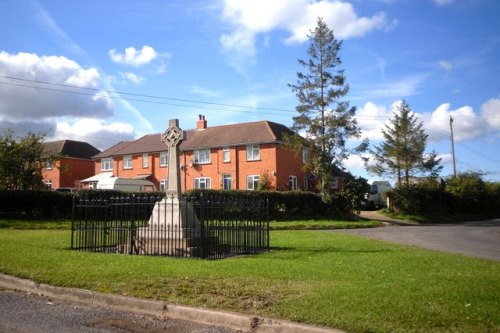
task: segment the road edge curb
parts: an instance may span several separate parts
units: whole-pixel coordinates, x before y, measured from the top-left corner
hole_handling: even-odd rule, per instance
[[[222,311],[172,304],[160,301],[121,295],[103,293],[82,289],[51,286],[46,284],[39,284],[33,281],[0,273],[0,288],[42,295],[61,300],[71,301],[89,306],[100,306],[112,309],[148,315],[154,315],[166,318],[178,319],[198,323],[225,327],[246,332],[261,333],[344,333],[344,331],[282,320],[255,316],[226,311]]]

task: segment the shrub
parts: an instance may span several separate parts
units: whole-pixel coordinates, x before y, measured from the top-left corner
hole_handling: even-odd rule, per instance
[[[391,203],[391,209],[395,211],[410,214],[436,215],[443,214],[483,214],[487,215],[500,213],[500,183],[486,182],[482,179],[481,175],[477,173],[463,173],[454,178],[450,178],[440,184],[436,182],[425,183],[417,185],[400,186],[387,193]]]
[[[70,194],[46,191],[25,191],[3,190],[0,193],[0,216],[4,218],[12,218],[33,219],[37,220],[42,219],[48,219],[71,218],[72,206],[72,195]]]
[[[303,219],[319,218],[324,217],[328,210],[326,206],[322,201],[319,195],[310,192],[288,191],[281,192],[277,191],[245,191],[233,190],[229,191],[207,190],[190,190],[185,194],[197,198],[203,193],[210,195],[223,195],[238,198],[257,199],[264,200],[269,203],[269,219],[278,221],[282,220]]]

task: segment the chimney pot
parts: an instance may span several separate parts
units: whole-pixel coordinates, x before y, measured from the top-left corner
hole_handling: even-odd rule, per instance
[[[199,116],[199,120],[197,122],[197,130],[203,130],[207,128],[207,121],[205,120],[205,116],[200,114]]]

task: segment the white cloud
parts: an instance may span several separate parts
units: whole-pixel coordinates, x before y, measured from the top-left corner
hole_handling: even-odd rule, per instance
[[[144,78],[131,72],[121,72],[119,73],[120,77],[121,77],[135,84],[141,84],[144,80]]]
[[[453,64],[451,62],[442,60],[438,62],[438,66],[442,69],[449,71],[453,69]]]
[[[371,102],[367,102],[365,105],[359,108],[356,113],[356,117],[358,124],[362,131],[362,138],[368,137],[371,140],[382,140],[383,138],[382,130],[384,127],[384,125],[392,115],[392,111],[388,110],[385,106],[380,106],[375,104]]]
[[[358,85],[356,85],[357,91],[353,91],[354,94],[351,98],[351,100],[367,100],[383,98],[403,98],[419,94],[420,92],[420,87],[429,75],[427,74],[420,74],[422,75],[417,75],[405,77],[389,82],[384,82],[374,85],[364,87],[362,82]]]
[[[462,141],[476,138],[500,131],[500,98],[493,98],[482,104],[482,111],[481,115],[477,114],[471,106],[463,106],[453,110],[450,103],[444,103],[438,106],[433,112],[427,113],[419,113],[413,110],[418,119],[423,122],[424,129],[429,136],[429,142],[449,141],[451,136],[450,129],[450,116],[453,116],[453,123],[454,137],[455,141]],[[372,141],[376,141],[383,140],[383,136],[381,131],[393,116],[394,112],[401,101],[395,101],[390,108],[370,102],[368,102],[357,110],[356,116],[358,124],[362,131],[362,137],[367,137]]]
[[[70,139],[87,142],[99,149],[106,149],[120,141],[125,140],[132,140],[136,136],[132,125],[124,123],[118,122],[109,123],[103,120],[84,118],[72,122],[66,121],[58,121],[54,134],[47,139],[50,140],[55,140]]]
[[[348,170],[352,172],[353,169],[364,169],[365,167],[363,159],[359,156],[355,155],[349,155],[349,157],[344,161],[344,165],[346,168]],[[369,155],[365,155],[364,157],[369,157]]]
[[[112,61],[121,64],[129,65],[134,66],[139,66],[147,64],[151,62],[158,57],[158,53],[154,49],[152,46],[144,45],[141,50],[137,50],[136,48],[132,47],[127,47],[124,53],[119,53],[114,49],[109,50],[108,53]]]
[[[28,119],[40,119],[59,116],[77,116],[102,118],[111,116],[114,112],[111,100],[105,91],[94,91],[100,85],[100,75],[96,68],[84,68],[74,61],[62,56],[40,56],[30,53],[10,54],[3,51],[0,54],[0,75],[11,78],[1,78],[3,84],[0,85],[0,114],[6,119],[17,122]],[[58,84],[69,85],[87,89],[77,89],[69,87],[56,86]]]
[[[451,4],[456,0],[434,0],[434,3],[439,6],[443,6],[446,5]]]
[[[222,18],[231,24],[232,32],[221,36],[220,41],[225,52],[232,55],[229,62],[232,66],[241,71],[244,65],[254,63],[256,54],[255,41],[257,35],[268,33],[277,28],[286,31],[290,34],[283,42],[288,43],[303,43],[308,39],[307,35],[316,26],[317,18],[321,16],[339,39],[345,39],[363,36],[374,29],[381,29],[389,27],[384,13],[380,12],[370,17],[359,17],[351,3],[337,0],[322,0],[318,1],[300,0],[276,0],[272,1],[260,0],[249,1],[241,0],[224,0],[222,12]]]
[[[222,93],[218,91],[213,90],[203,87],[196,85],[190,87],[192,88],[190,89],[192,93],[205,97],[213,98],[222,96]]]
[[[436,141],[449,140],[450,134],[450,116],[453,116],[453,123],[454,139],[457,141],[472,139],[489,133],[490,129],[484,120],[478,116],[470,106],[464,106],[454,110],[451,109],[451,104],[445,103],[437,107],[436,110],[431,113],[420,115],[422,120],[424,121],[424,126],[429,135],[429,139]]]
[[[481,108],[482,108],[482,114],[486,121],[492,129],[496,131],[500,131],[500,98],[496,97],[498,98],[493,98],[484,103]]]

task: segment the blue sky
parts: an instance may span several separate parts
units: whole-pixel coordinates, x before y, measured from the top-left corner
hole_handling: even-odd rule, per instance
[[[199,1],[100,1],[2,0],[0,7],[0,131],[10,127],[20,136],[30,131],[46,133],[48,139],[70,139],[87,141],[103,150],[122,140],[129,140],[151,133],[163,132],[171,118],[178,118],[183,129],[194,128],[199,113],[205,115],[209,126],[263,120],[268,120],[291,126],[297,101],[287,84],[296,82],[296,72],[302,70],[296,59],[307,59],[307,35],[321,15],[343,44],[340,55],[350,89],[347,101],[356,106],[359,125],[372,144],[377,144],[381,136],[381,129],[400,100],[405,99],[423,123],[429,137],[427,151],[435,150],[442,159],[443,177],[452,173],[449,117],[453,115],[457,171],[485,171],[487,179],[500,181],[500,2],[495,0],[393,0],[309,1],[305,0]],[[352,156],[345,165],[353,174],[373,179],[378,177],[366,173],[359,158]]]

